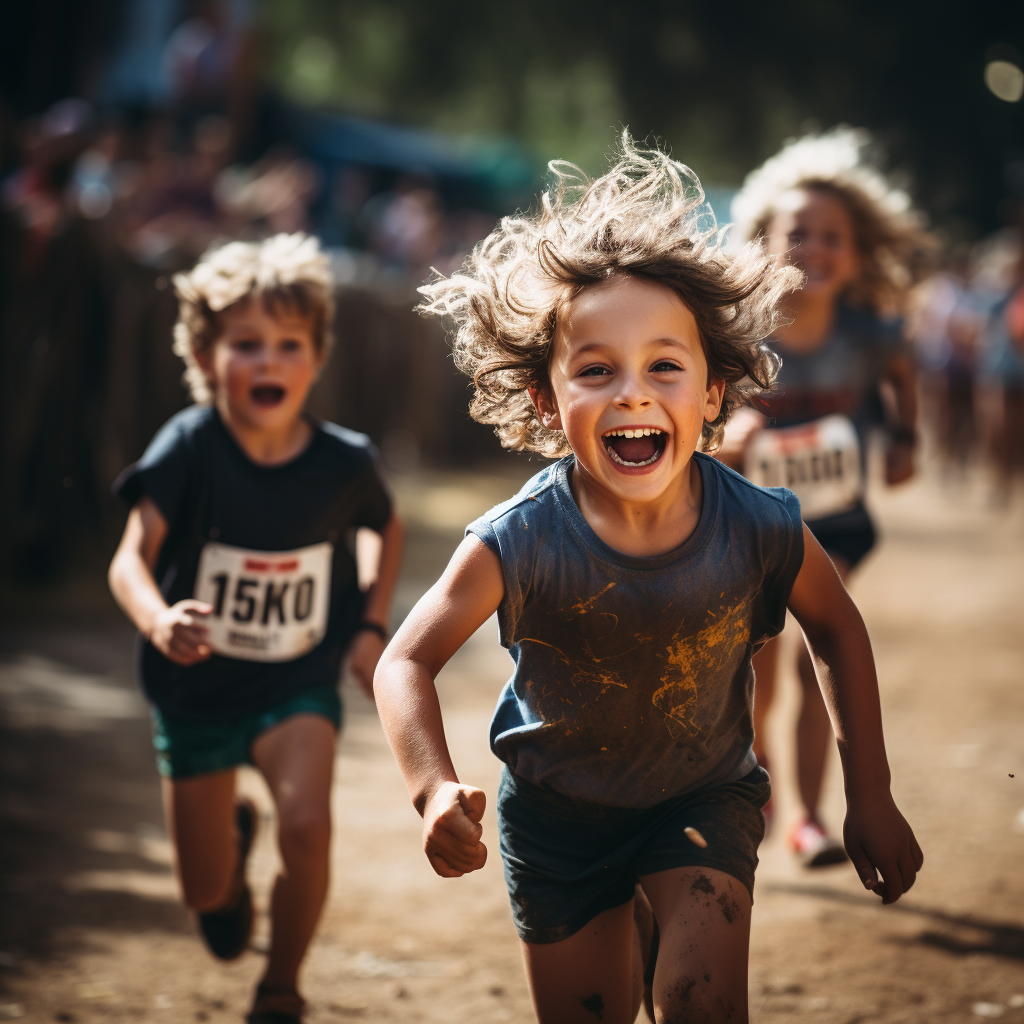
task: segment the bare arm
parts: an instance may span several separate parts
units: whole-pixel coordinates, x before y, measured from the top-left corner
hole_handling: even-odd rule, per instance
[[[804,632],[836,736],[843,767],[848,809],[844,833],[847,850],[865,886],[879,893],[885,903],[893,903],[912,885],[924,859],[911,829],[897,808],[890,793],[890,773],[886,757],[876,673],[868,635],[861,617],[829,559],[805,525],[804,529],[805,559],[790,596],[789,606]],[[882,873],[883,881],[878,883],[876,869]]]
[[[448,751],[434,680],[439,670],[499,606],[505,590],[499,558],[475,536],[464,538],[442,577],[417,604],[384,652],[374,678],[374,691],[381,721],[415,806],[424,819],[424,849],[437,874],[451,878],[483,866],[487,851],[480,841],[484,796],[481,790],[460,784]]]
[[[368,591],[362,619],[387,628],[392,600],[401,565],[405,534],[404,526],[393,512],[389,519],[380,532],[381,546],[375,581]],[[349,653],[349,668],[359,681],[368,696],[373,697],[373,676],[385,645],[383,638],[371,630],[361,630],[353,639]]]
[[[130,512],[123,535],[108,571],[109,585],[116,600],[141,633],[169,659],[181,665],[188,666],[209,658],[212,652],[206,641],[207,631],[201,620],[213,610],[207,603],[184,599],[169,608],[152,575],[168,530],[168,524],[156,504],[149,497],[142,497]]]
[[[401,566],[405,539],[405,528],[400,519],[393,513],[380,532],[382,543],[377,578],[368,593],[363,618],[387,627],[394,592]]]
[[[891,358],[886,368],[885,381],[888,387],[888,413],[894,433],[886,454],[886,481],[891,485],[903,482],[914,474],[913,460],[918,412],[916,373],[910,356],[901,353]]]

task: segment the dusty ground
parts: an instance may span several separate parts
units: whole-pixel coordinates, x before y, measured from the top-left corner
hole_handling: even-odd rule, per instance
[[[926,866],[915,889],[895,908],[882,908],[859,887],[849,867],[808,874],[793,865],[780,839],[792,811],[790,766],[778,741],[775,780],[781,803],[777,833],[763,846],[752,940],[752,1010],[757,1022],[945,1022],[995,1018],[1024,1024],[1024,622],[1024,509],[990,512],[977,492],[954,499],[927,480],[874,500],[885,532],[885,547],[864,568],[854,586],[876,646],[896,793],[926,852]],[[207,958],[175,896],[144,709],[131,683],[130,634],[96,590],[66,599],[60,615],[23,614],[0,632],[0,1017],[28,1021],[239,1022],[259,967],[267,922],[262,918],[253,953],[226,967]],[[347,726],[338,755],[333,887],[304,978],[312,1024],[359,1019],[481,1024],[532,1019],[497,857],[475,876],[450,882],[434,877],[419,850],[419,827],[369,704],[349,688]],[[466,520],[513,491],[509,476],[407,478],[398,489],[414,530],[398,611],[406,610],[446,560]],[[494,793],[500,768],[485,746],[488,715],[510,665],[489,623],[445,671],[441,684],[450,739],[461,775]],[[253,868],[261,897],[274,869],[272,827],[263,828]],[[785,735],[792,712],[792,684],[772,723],[777,738]],[[840,781],[831,773],[828,813],[838,827],[843,812]],[[241,784],[260,801],[272,823],[259,778],[246,772]],[[493,819],[484,822],[494,850]]]

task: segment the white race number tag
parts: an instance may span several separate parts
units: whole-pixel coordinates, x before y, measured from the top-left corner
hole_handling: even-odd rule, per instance
[[[249,550],[209,541],[201,550],[194,597],[213,606],[213,613],[205,620],[210,644],[218,654],[251,661],[276,662],[293,660],[311,651],[325,636],[328,617],[333,546],[326,542],[291,551],[266,552]]]
[[[862,494],[862,470],[859,439],[855,427],[847,416],[830,415],[812,422],[791,427],[758,431],[752,440],[745,456],[745,477],[763,487],[782,486],[792,489],[799,498],[803,519],[816,519],[846,511],[856,505]]]

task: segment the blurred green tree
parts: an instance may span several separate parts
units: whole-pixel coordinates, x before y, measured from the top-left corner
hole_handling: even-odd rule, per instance
[[[268,71],[272,80],[296,99],[378,116],[394,117],[461,133],[513,135],[544,158],[570,158],[591,172],[600,169],[617,127],[627,123],[636,135],[658,137],[708,181],[734,185],[787,138],[809,128],[848,122],[873,129],[895,167],[907,171],[917,197],[955,236],[992,228],[1000,219],[999,203],[1024,167],[1024,103],[999,100],[985,85],[984,68],[994,47],[1011,54],[1024,50],[1024,19],[1020,5],[985,0],[971,5],[883,0],[739,0],[716,4],[681,0],[592,1],[586,5],[546,0],[481,5],[459,0],[260,0]]]

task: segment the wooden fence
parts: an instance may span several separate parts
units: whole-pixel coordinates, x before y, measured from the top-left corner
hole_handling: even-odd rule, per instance
[[[59,577],[83,552],[108,553],[123,523],[125,511],[108,491],[119,470],[139,457],[157,428],[190,400],[181,382],[182,364],[171,352],[171,331],[176,311],[168,275],[131,261],[94,223],[72,222],[38,254],[19,227],[0,220],[0,575],[21,582],[43,582]],[[468,384],[454,368],[441,326],[414,314],[412,288],[401,295],[347,287],[338,292],[335,348],[310,399],[314,413],[369,434],[399,470],[415,464],[471,466],[499,455],[500,449],[490,430],[468,419]]]

